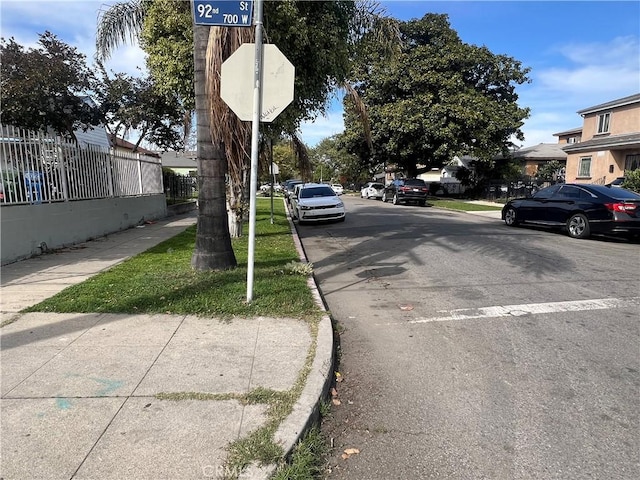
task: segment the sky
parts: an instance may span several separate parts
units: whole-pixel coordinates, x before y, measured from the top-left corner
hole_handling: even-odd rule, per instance
[[[406,21],[430,13],[447,14],[451,27],[465,43],[487,47],[492,53],[510,56],[530,68],[531,83],[518,86],[519,106],[531,108],[531,114],[522,127],[526,141],[517,143],[524,147],[545,143],[557,143],[557,138],[553,134],[582,126],[582,120],[576,111],[640,92],[640,2],[606,1],[456,1],[380,1],[390,16]],[[0,5],[0,37],[13,38],[26,48],[36,46],[38,34],[48,30],[86,55],[90,63],[95,53],[95,33],[99,9],[115,2],[104,0],[1,0]],[[342,112],[338,95],[330,103],[327,115],[301,125],[301,137],[307,145],[314,146],[324,138],[343,131]],[[139,66],[144,68],[144,53],[136,46],[125,46],[118,49],[106,66],[113,71],[137,74]]]

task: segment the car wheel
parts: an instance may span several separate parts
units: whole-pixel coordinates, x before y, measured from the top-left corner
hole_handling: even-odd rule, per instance
[[[510,207],[505,211],[504,220],[506,225],[509,226],[516,226],[518,225],[517,214],[516,210],[512,207]]]
[[[384,192],[381,199],[383,203],[384,202],[387,202],[387,197],[386,192]]]
[[[572,215],[567,222],[567,230],[570,237],[580,239],[588,238],[590,235],[590,228],[588,220],[585,214],[577,213]]]
[[[394,194],[393,199],[392,197],[392,202],[394,205],[398,205],[399,201],[397,194]]]
[[[420,207],[424,207],[426,205],[426,201],[424,200],[420,200],[418,203]]]

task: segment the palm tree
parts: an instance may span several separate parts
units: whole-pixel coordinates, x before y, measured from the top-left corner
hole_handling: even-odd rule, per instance
[[[211,70],[207,64],[207,47],[209,43],[210,31],[217,29],[206,26],[194,25],[194,83],[197,126],[196,135],[199,190],[198,199],[199,208],[197,226],[196,243],[191,262],[193,268],[201,271],[230,269],[236,266],[237,262],[232,248],[226,209],[225,180],[227,165],[223,144],[212,137],[209,103],[207,99],[210,80],[208,74]],[[97,57],[102,60],[109,57],[113,49],[128,41],[136,41],[139,37],[143,27],[145,16],[153,0],[131,0],[115,4],[99,14],[96,41]]]

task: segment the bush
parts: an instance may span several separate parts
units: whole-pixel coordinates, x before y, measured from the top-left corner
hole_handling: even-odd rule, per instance
[[[624,188],[636,192],[640,193],[640,169],[637,169],[625,172],[625,179],[621,185],[623,189]]]

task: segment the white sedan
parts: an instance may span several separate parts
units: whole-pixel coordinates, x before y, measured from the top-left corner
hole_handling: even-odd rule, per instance
[[[297,219],[300,224],[305,222],[334,220],[341,221],[345,221],[345,209],[343,203],[329,185],[311,183],[296,185],[292,199],[292,215]]]
[[[383,195],[384,191],[384,186],[382,183],[374,182],[367,182],[361,189],[361,198],[368,198],[381,199]]]
[[[337,195],[342,195],[344,191],[343,186],[339,184],[331,184],[331,187],[336,194]]]

